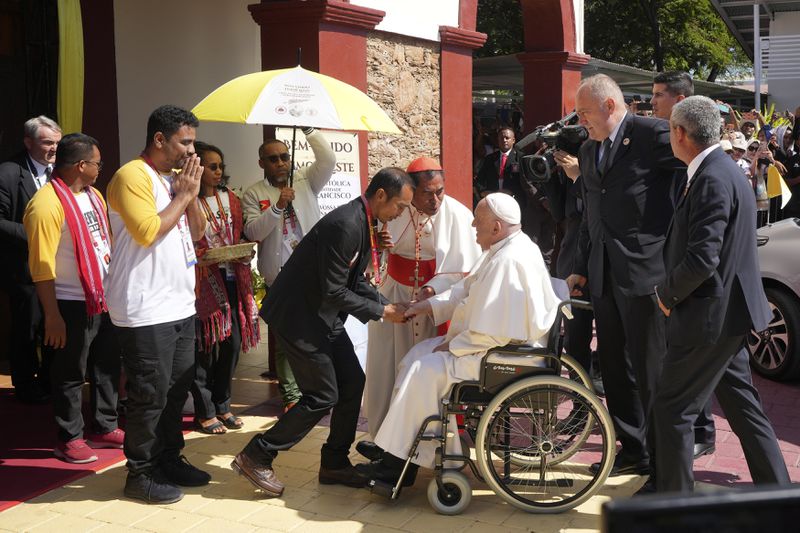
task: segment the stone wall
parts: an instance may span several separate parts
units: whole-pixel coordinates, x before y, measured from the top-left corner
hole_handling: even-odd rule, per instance
[[[367,38],[367,92],[387,113],[402,132],[401,136],[378,133],[368,133],[369,171],[370,178],[378,170],[386,166],[398,166],[405,168],[411,160],[423,155],[439,158],[440,152],[440,48],[439,43],[379,32],[371,32]]]

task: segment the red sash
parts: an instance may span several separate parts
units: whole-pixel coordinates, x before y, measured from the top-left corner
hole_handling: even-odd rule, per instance
[[[402,285],[412,287],[415,285],[414,281],[416,261],[413,259],[408,259],[396,254],[389,254],[388,258],[387,271],[389,276]],[[434,258],[429,260],[420,260],[419,263],[417,287],[421,287],[435,276],[436,262]]]

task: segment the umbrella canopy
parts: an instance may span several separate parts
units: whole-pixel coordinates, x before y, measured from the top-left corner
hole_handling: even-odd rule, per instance
[[[207,96],[192,111],[200,120],[285,126],[305,126],[338,130],[377,131],[398,134],[402,133],[381,108],[363,92],[334,78],[306,70],[298,66],[294,68],[260,72],[241,76],[226,83]]]

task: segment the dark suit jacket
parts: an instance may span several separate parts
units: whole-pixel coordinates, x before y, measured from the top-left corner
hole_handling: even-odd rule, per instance
[[[262,310],[262,317],[284,337],[307,342],[318,348],[324,348],[333,334],[340,332],[348,313],[363,322],[381,318],[386,300],[367,282],[364,273],[371,261],[370,239],[366,213],[362,200],[358,198],[335,209],[323,217],[299,243],[271,286]]]
[[[553,176],[544,186],[549,202],[550,212],[557,223],[561,224],[564,232],[561,240],[556,267],[556,277],[565,278],[575,271],[575,262],[578,240],[578,236],[583,210],[581,194],[582,179],[579,175],[575,183],[561,171],[557,171]]]
[[[771,317],[760,276],[755,229],[756,207],[753,192],[737,165],[718,147],[705,158],[689,184],[688,192],[679,201],[667,238],[664,254],[667,275],[657,288],[657,293],[663,304],[672,310],[666,326],[668,343],[679,345],[698,345],[715,343],[720,338],[747,334],[752,325],[759,331],[766,328]]]
[[[0,263],[0,283],[6,286],[22,283],[31,284],[32,282],[28,265],[28,246],[27,237],[22,224],[23,216],[28,203],[37,190],[34,181],[27,164],[27,153],[23,151],[16,155],[9,161],[0,164],[0,245],[3,250],[3,259]]]
[[[527,197],[521,173],[520,162],[522,154],[513,147],[512,148],[507,158],[503,178],[504,176],[503,189],[510,190],[522,208],[527,205]],[[479,193],[486,191],[499,191],[499,173],[501,157],[501,152],[497,151],[485,157],[476,179],[476,187]]]
[[[671,193],[675,172],[686,166],[673,156],[669,140],[669,125],[663,120],[636,116],[629,113],[625,117],[611,148],[610,161],[604,173],[599,172],[596,160],[600,142],[590,140],[584,143],[579,153],[579,161],[583,183],[584,215],[581,226],[575,272],[589,278],[590,291],[598,296],[602,294],[604,259],[606,254],[614,278],[623,294],[630,296],[641,296],[653,293],[653,286],[665,277],[662,252],[666,232],[674,209]]]

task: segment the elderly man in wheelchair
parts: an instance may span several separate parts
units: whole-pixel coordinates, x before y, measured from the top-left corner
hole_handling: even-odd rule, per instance
[[[418,343],[401,362],[390,407],[372,446],[375,461],[355,466],[369,480],[373,489],[396,499],[402,487],[414,484],[418,466],[435,469],[436,476],[428,488],[429,501],[439,513],[456,514],[467,506],[472,495],[468,479],[456,469],[468,464],[478,480],[485,480],[496,493],[513,505],[532,512],[557,512],[572,508],[592,495],[607,476],[613,456],[613,429],[603,406],[587,388],[561,375],[560,343],[561,309],[539,249],[520,229],[520,210],[513,197],[497,192],[484,198],[475,209],[476,239],[484,251],[471,273],[449,291],[411,305],[406,315],[431,314],[437,324],[451,320],[448,334]],[[461,438],[451,438],[456,429],[455,414],[462,414],[476,446],[477,460],[471,460],[469,448],[462,452]],[[590,384],[586,373],[573,368],[573,375]],[[601,463],[600,471],[592,472],[587,467],[592,461]],[[581,464],[572,459],[576,454]]]

